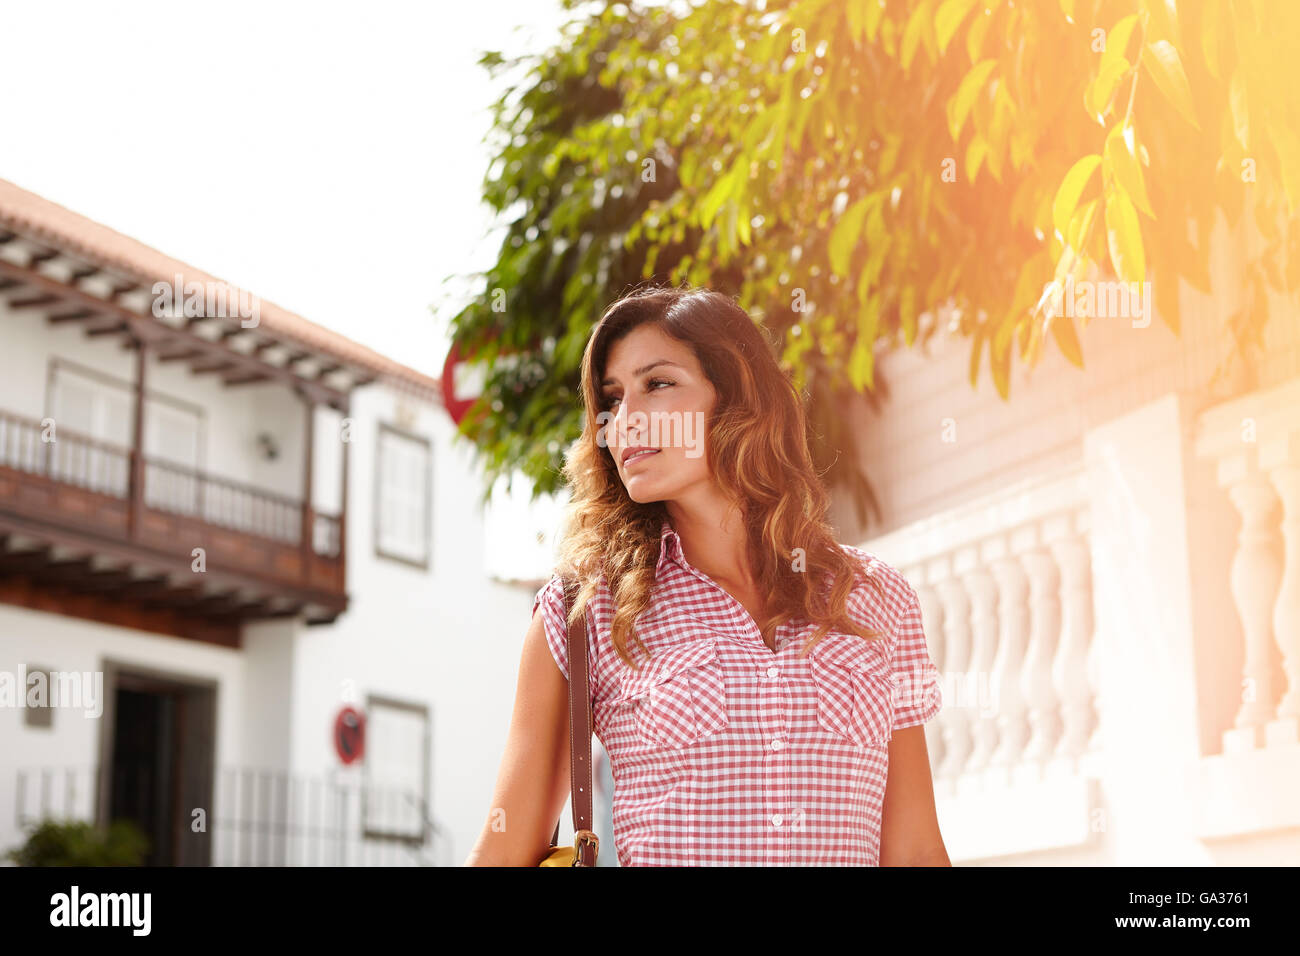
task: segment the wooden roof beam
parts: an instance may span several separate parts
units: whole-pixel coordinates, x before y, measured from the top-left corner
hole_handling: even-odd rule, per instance
[[[184,346],[201,350],[215,359],[219,357],[242,370],[266,374],[272,379],[290,385],[300,384],[310,390],[316,400],[335,407],[346,402],[347,393],[334,387],[294,374],[291,369],[271,364],[254,356],[236,351],[218,341],[210,340],[184,329],[169,327],[148,316],[131,311],[118,303],[102,300],[78,288],[67,286],[34,270],[0,260],[0,275],[18,279],[31,286],[36,294],[68,299],[76,304],[94,308],[108,315],[118,315],[129,325],[129,330],[134,337],[171,350],[175,347]]]
[[[202,356],[206,354],[204,350],[197,348],[189,347],[191,348],[182,348],[165,351],[160,350],[156,354],[157,360],[161,362],[169,362],[185,360]]]
[[[94,323],[88,323],[84,332],[89,336],[99,336],[123,333],[128,331],[127,323],[118,318],[111,317]]]
[[[254,384],[271,380],[269,376],[263,373],[255,372],[246,372],[223,377],[223,384],[229,386],[234,386],[248,384]]]
[[[190,367],[191,372],[196,375],[217,372],[223,372],[237,367],[239,363],[229,358],[215,357],[192,363]]]
[[[59,324],[68,322],[79,321],[94,317],[100,313],[90,308],[75,308],[68,311],[52,313],[47,316],[48,321],[52,324]]]
[[[59,301],[59,296],[52,294],[45,293],[23,298],[16,298],[9,301],[8,306],[14,310],[29,308],[34,308],[54,304]]]
[[[18,573],[26,573],[39,570],[50,563],[52,549],[48,545],[31,550],[17,551],[10,551],[0,554],[0,575]]]

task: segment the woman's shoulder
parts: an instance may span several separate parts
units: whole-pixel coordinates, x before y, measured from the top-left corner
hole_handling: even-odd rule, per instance
[[[580,582],[586,584],[568,569],[555,568],[548,579],[543,583],[536,593],[534,608],[539,604],[547,604],[564,607],[566,584]],[[610,590],[605,576],[603,572],[594,576],[596,587],[589,604],[593,610],[598,611],[608,602]],[[576,596],[578,590],[571,592]]]
[[[849,596],[850,611],[865,614],[876,621],[884,620],[891,631],[916,600],[915,590],[902,573],[895,567],[874,553],[857,546],[841,543],[839,547],[854,560],[862,573]]]

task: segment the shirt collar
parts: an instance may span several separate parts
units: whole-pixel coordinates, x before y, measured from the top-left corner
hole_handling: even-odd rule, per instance
[[[657,575],[669,561],[675,561],[681,565],[683,558],[681,549],[680,538],[668,519],[664,519],[661,526],[661,552],[656,568]]]

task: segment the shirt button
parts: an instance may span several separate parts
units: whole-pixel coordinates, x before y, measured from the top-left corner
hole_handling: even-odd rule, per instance
[[[779,738],[772,740],[771,745],[772,749],[778,751],[782,749],[784,745],[783,740]]]
[[[779,668],[772,666],[767,669],[767,676],[773,678],[777,677],[779,673]]]
[[[775,827],[779,827],[782,825],[783,819],[782,815],[779,813],[777,813],[772,816],[771,821]]]

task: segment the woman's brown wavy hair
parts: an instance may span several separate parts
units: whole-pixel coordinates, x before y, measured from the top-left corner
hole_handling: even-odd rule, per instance
[[[845,601],[860,578],[876,586],[854,558],[837,545],[826,517],[830,499],[814,468],[808,448],[803,404],[796,388],[777,363],[773,349],[754,320],[728,296],[711,290],[683,288],[643,287],[610,304],[592,332],[581,363],[581,389],[585,415],[582,435],[567,452],[564,470],[571,496],[559,549],[559,569],[581,582],[569,621],[576,621],[596,592],[602,572],[611,587],[614,608],[611,639],[621,659],[634,666],[628,647],[629,636],[648,653],[633,624],[651,605],[666,503],[638,503],[629,498],[609,450],[597,443],[605,366],[610,347],[634,328],[649,323],[691,347],[717,396],[707,427],[707,457],[713,478],[744,516],[751,567],[764,593],[771,595],[768,618],[757,623],[765,637],[783,623],[797,619],[818,624],[801,657],[832,628],[872,639],[881,635],[852,621]],[[803,570],[795,570],[797,548],[803,549]]]

